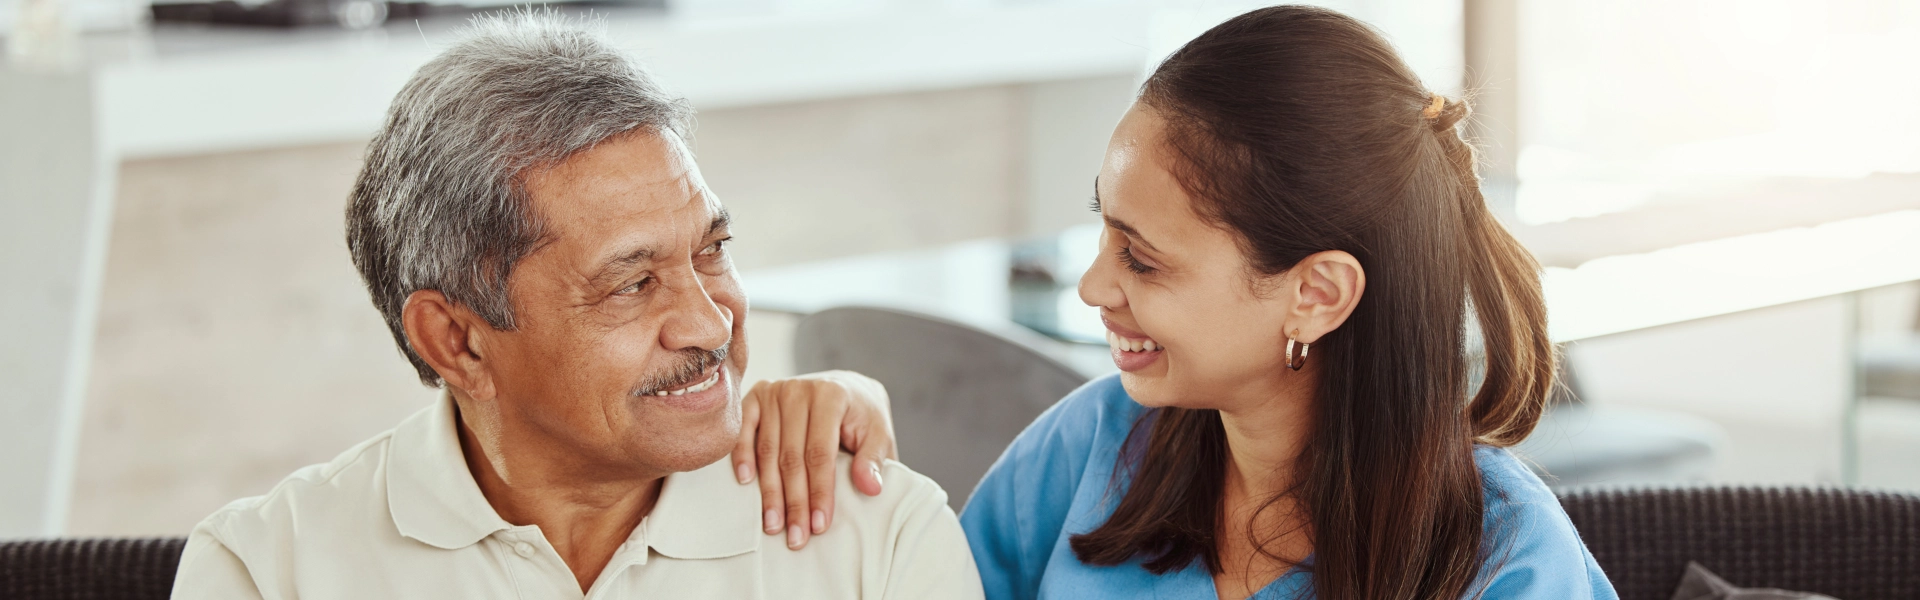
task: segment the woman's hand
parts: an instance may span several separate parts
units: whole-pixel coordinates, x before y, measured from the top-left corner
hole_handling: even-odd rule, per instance
[[[810,536],[824,532],[832,522],[836,455],[842,447],[854,454],[851,477],[855,488],[870,496],[881,493],[880,460],[897,457],[884,386],[869,377],[848,371],[830,371],[756,383],[743,398],[741,434],[732,456],[737,477],[743,485],[758,478],[762,497],[764,530],[773,535],[785,529],[789,549],[803,548]]]

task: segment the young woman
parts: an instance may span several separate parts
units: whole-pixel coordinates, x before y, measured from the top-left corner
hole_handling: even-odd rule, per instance
[[[1551,385],[1554,361],[1535,261],[1487,211],[1474,168],[1474,152],[1458,133],[1467,105],[1427,91],[1379,34],[1357,21],[1325,9],[1285,6],[1256,10],[1219,25],[1175,52],[1153,73],[1114,133],[1095,187],[1094,206],[1106,224],[1101,259],[1081,278],[1080,297],[1101,310],[1121,374],[1091,382],[1048,410],[1018,438],[980,483],[961,517],[990,598],[1163,597],[1373,599],[1614,598],[1613,591],[1545,485],[1505,449],[1532,431]],[[1476,326],[1486,353],[1484,379],[1469,399],[1468,325]],[[888,445],[884,433],[858,436]],[[758,435],[783,429],[771,420]]]

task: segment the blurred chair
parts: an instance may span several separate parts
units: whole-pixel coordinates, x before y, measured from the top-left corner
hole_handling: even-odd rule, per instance
[[[883,383],[888,391],[902,461],[939,483],[948,492],[950,505],[959,510],[986,471],[1022,430],[1047,408],[1089,379],[1042,350],[1048,340],[1009,324],[1004,331],[995,332],[923,314],[886,308],[842,307],[813,313],[800,320],[795,336],[794,359],[799,372],[833,369],[855,370]]]
[[[1673,596],[1689,561],[1698,562],[1729,582],[1746,588],[1774,588],[1819,593],[1846,600],[1908,600],[1920,597],[1920,497],[1912,494],[1806,487],[1668,487],[1564,490],[1560,502],[1622,600],[1666,600]]]
[[[1580,382],[1570,360],[1563,359],[1560,364],[1560,385],[1532,435],[1512,450],[1533,463],[1534,470],[1552,487],[1609,483],[1656,483],[1706,480],[1718,449],[1725,444],[1725,431],[1711,421],[1676,412],[1634,407],[1597,405],[1583,401]]]
[[[0,542],[0,597],[12,600],[164,600],[168,598],[185,543],[185,537],[132,539],[53,539]]]

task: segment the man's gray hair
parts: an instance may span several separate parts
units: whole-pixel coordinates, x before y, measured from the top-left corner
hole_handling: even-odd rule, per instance
[[[418,290],[438,290],[454,303],[469,308],[497,330],[511,330],[516,326],[507,284],[515,263],[533,250],[544,236],[542,221],[530,206],[522,176],[530,169],[552,165],[608,139],[638,129],[685,137],[693,114],[686,101],[672,97],[598,32],[604,26],[545,10],[518,10],[476,18],[451,47],[419,69],[397,96],[382,128],[372,141],[346,210],[348,248],[373,300],[399,346],[427,386],[438,387],[442,379],[409,345],[401,316],[408,296]]]

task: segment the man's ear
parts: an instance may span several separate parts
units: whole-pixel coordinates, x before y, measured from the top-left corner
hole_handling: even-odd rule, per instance
[[[1298,341],[1312,343],[1342,325],[1357,305],[1365,290],[1365,273],[1357,259],[1345,251],[1329,250],[1311,255],[1301,261],[1290,271],[1295,301],[1289,310],[1286,335],[1293,336],[1298,329]]]
[[[481,340],[490,326],[472,311],[447,299],[441,292],[433,290],[418,290],[409,295],[402,312],[403,328],[413,351],[438,373],[448,386],[464,390],[472,399],[484,401],[492,399],[494,391]]]

